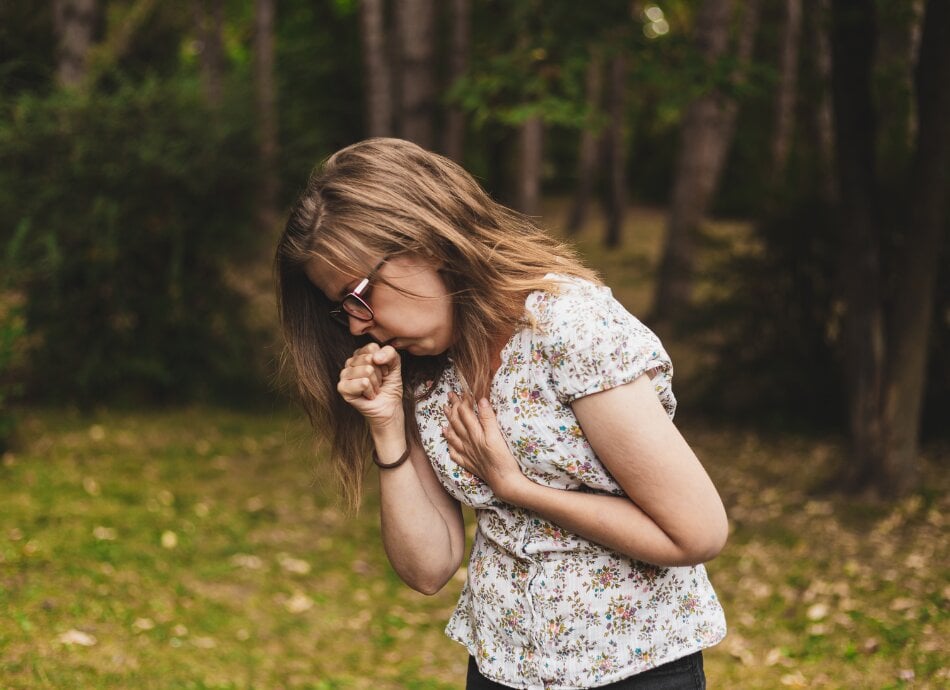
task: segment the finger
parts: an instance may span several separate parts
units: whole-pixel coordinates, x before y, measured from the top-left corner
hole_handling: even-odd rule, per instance
[[[373,390],[374,395],[378,393],[382,383],[383,372],[381,372],[375,367],[368,365],[363,366],[353,367],[342,370],[340,377],[340,381],[359,379],[368,379]]]
[[[445,410],[446,418],[452,430],[463,442],[467,442],[469,438],[468,432],[466,426],[459,416],[459,404],[451,404],[446,406]]]
[[[400,357],[398,351],[390,345],[386,345],[380,349],[370,354],[373,363],[377,365],[385,365],[393,369],[398,369],[400,365]]]
[[[380,345],[375,342],[371,342],[366,345],[358,349],[354,352],[354,356],[364,354],[372,354],[376,352],[380,349]]]
[[[487,398],[481,398],[478,403],[478,418],[481,428],[486,434],[490,431],[498,429],[498,423],[493,409]]]
[[[341,380],[337,385],[337,392],[347,400],[353,400],[360,397],[371,399],[375,398],[375,392],[371,380],[367,378]]]
[[[442,429],[444,437],[449,446],[450,450],[460,451],[463,447],[461,441],[457,435],[449,425],[444,425]]]
[[[457,406],[458,410],[458,417],[464,426],[468,438],[473,439],[478,439],[484,436],[482,427],[473,409],[472,398],[466,394]]]

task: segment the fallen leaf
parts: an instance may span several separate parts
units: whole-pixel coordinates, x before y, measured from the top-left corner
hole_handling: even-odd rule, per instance
[[[71,629],[59,636],[59,642],[66,645],[93,646],[97,644],[97,640],[94,636],[76,629]]]
[[[93,530],[93,535],[95,539],[102,541],[111,541],[116,539],[117,535],[116,530],[113,528],[102,526],[96,526]]]
[[[137,618],[132,625],[133,630],[137,632],[145,631],[153,629],[155,627],[155,623],[151,619],[147,618]]]
[[[230,563],[235,566],[251,570],[258,570],[262,568],[263,562],[258,556],[240,553],[232,556],[229,560]]]
[[[809,620],[816,621],[822,620],[828,615],[829,607],[823,603],[816,603],[808,608],[806,615]]]
[[[301,613],[308,610],[313,607],[314,603],[312,599],[304,594],[297,591],[285,604],[285,608],[292,613]]]
[[[311,571],[311,567],[309,563],[301,559],[298,559],[285,554],[279,554],[278,560],[282,569],[288,572],[296,574],[307,574]]]
[[[801,672],[794,672],[796,673],[786,674],[781,677],[780,681],[783,685],[791,687],[807,687],[808,682]]]

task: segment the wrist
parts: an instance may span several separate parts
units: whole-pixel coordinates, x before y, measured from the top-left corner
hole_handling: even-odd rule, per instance
[[[494,491],[495,495],[503,501],[511,505],[526,508],[530,505],[532,492],[538,485],[520,472],[512,473],[498,489]]]
[[[404,439],[407,437],[405,419],[401,409],[399,412],[384,420],[370,420],[369,423],[370,434],[374,442],[378,445],[394,439]]]

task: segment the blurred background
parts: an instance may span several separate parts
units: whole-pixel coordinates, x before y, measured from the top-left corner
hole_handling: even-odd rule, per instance
[[[276,370],[280,353],[270,264],[286,211],[315,165],[342,146],[370,136],[401,136],[459,161],[497,198],[576,246],[626,306],[659,333],[674,358],[680,423],[723,493],[733,522],[730,546],[709,568],[733,626],[728,640],[706,657],[712,687],[941,687],[950,682],[946,528],[950,414],[950,4],[942,0],[702,0],[570,2],[555,0],[1,0],[0,5],[0,601],[0,670],[8,687],[460,688],[467,656],[440,634],[465,574],[432,599],[410,593],[389,570],[378,541],[373,490],[359,516],[340,510],[331,478]]]

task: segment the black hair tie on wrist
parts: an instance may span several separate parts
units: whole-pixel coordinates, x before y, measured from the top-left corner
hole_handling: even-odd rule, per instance
[[[372,459],[375,465],[382,469],[393,469],[403,464],[408,458],[410,454],[410,447],[407,441],[407,447],[404,453],[395,461],[391,463],[383,463],[381,462],[375,449],[372,452]]]

